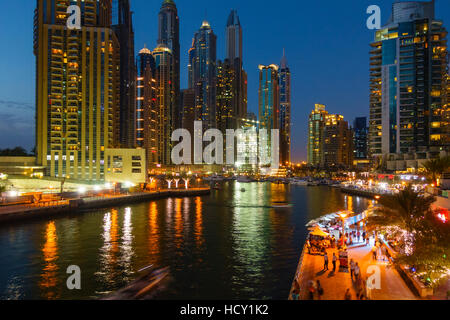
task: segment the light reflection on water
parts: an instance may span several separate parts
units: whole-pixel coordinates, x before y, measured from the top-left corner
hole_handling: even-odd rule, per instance
[[[369,202],[357,197],[344,196],[337,190],[324,187],[296,187],[263,183],[242,184],[236,183],[226,183],[221,191],[213,191],[211,196],[164,200],[58,218],[53,221],[38,221],[16,224],[0,228],[0,245],[4,259],[0,260],[0,299],[77,299],[96,298],[122,287],[137,277],[137,270],[151,264],[160,267],[170,266],[171,282],[156,294],[156,299],[271,299],[286,299],[306,235],[305,224],[310,220],[323,214],[345,209],[352,209],[356,212],[363,211]],[[65,288],[67,267],[74,264],[80,266],[82,271],[82,291],[70,291]],[[282,209],[270,208],[273,201],[286,201],[294,204],[292,208]]]

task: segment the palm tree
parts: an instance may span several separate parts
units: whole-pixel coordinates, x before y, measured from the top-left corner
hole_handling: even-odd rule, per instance
[[[379,201],[380,206],[378,206],[368,218],[368,227],[376,228],[379,227],[398,227],[410,233],[416,233],[425,217],[429,216],[431,210],[431,206],[436,200],[434,196],[428,196],[414,191],[411,186],[407,186],[405,189],[394,195],[387,195],[382,197]]]
[[[387,195],[382,197],[379,201],[380,206],[376,207],[368,218],[367,225],[368,229],[386,229],[393,228],[400,237],[403,238],[404,248],[403,253],[409,256],[414,253],[416,246],[416,242],[429,236],[429,231],[427,220],[432,214],[431,206],[436,200],[434,196],[428,196],[422,193],[418,193],[413,190],[411,186],[407,186],[405,189],[394,195]]]
[[[438,158],[429,160],[423,164],[423,166],[427,174],[432,181],[433,183],[437,185],[437,181],[445,171],[447,171],[450,167],[450,157],[445,157],[441,158]]]

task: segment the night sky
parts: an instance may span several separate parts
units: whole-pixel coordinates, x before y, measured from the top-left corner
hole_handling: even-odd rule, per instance
[[[204,19],[208,20],[218,38],[218,59],[223,59],[225,54],[225,31],[226,21],[231,9],[237,9],[244,32],[244,67],[248,74],[248,110],[257,113],[258,103],[258,64],[279,64],[284,47],[292,75],[292,123],[293,161],[306,160],[307,118],[316,103],[326,104],[328,112],[342,114],[351,124],[356,116],[369,116],[369,44],[373,39],[375,31],[366,29],[366,10],[369,5],[375,4],[381,7],[383,24],[388,20],[393,0],[348,0],[342,1],[330,0],[310,1],[288,0],[281,1],[259,0],[230,0],[226,1],[196,0],[177,0],[180,21],[181,61],[181,88],[187,87],[187,52],[191,45],[192,38]],[[2,1],[0,37],[2,45],[0,52],[0,148],[22,146],[29,150],[34,147],[35,59],[33,53],[33,18],[36,0],[18,0],[14,1]],[[157,35],[157,16],[163,0],[131,0],[134,13],[135,43],[137,53],[145,44],[152,50],[156,45]],[[450,29],[450,0],[436,0],[436,18],[443,20],[446,27]]]

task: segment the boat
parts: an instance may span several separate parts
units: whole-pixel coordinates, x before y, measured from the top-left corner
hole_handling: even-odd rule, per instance
[[[302,186],[306,186],[308,185],[308,181],[294,178],[290,180],[290,183],[294,185]]]
[[[213,176],[205,177],[204,179],[205,181],[218,182],[224,181],[226,179],[222,176],[216,175],[211,175]]]
[[[240,176],[237,178],[237,182],[242,183],[250,183],[255,181],[251,178],[247,176]]]
[[[284,201],[274,201],[271,206],[273,208],[291,208],[292,206],[293,205]]]
[[[142,272],[146,271],[146,273],[130,284],[126,287],[106,297],[100,300],[141,300],[146,298],[150,296],[153,291],[168,277],[169,273],[169,268],[156,269],[152,266],[148,266],[138,271],[138,272]]]

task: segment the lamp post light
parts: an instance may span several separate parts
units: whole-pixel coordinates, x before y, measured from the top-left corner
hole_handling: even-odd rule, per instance
[[[346,240],[345,237],[345,220],[347,216],[347,214],[343,212],[339,213],[339,215],[342,221],[342,234],[343,246],[344,244],[344,240]]]

